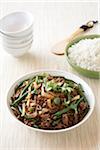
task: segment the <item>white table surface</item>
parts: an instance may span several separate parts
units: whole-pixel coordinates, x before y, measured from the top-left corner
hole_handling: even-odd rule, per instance
[[[34,18],[34,40],[33,45],[30,52],[26,55],[19,59],[14,58],[7,54],[3,49],[1,39],[0,42],[0,109],[0,119],[1,117],[0,126],[0,135],[1,139],[0,146],[1,150],[99,150],[100,148],[100,88],[100,80],[91,79],[84,77],[73,71],[66,61],[65,56],[60,57],[52,54],[50,52],[51,47],[57,42],[65,38],[72,33],[75,28],[92,19],[99,19],[98,4],[97,2],[72,2],[74,3],[66,2],[68,3],[61,2],[57,3],[53,2],[47,2],[49,3],[43,2],[32,2],[22,3],[24,2],[16,3],[11,2],[9,3],[0,2],[0,18],[10,12],[18,10],[28,10],[33,14]],[[86,123],[80,127],[72,131],[58,134],[45,134],[37,132],[31,131],[25,128],[20,126],[10,117],[8,112],[6,108],[6,97],[7,91],[13,82],[21,76],[25,74],[25,73],[29,73],[37,69],[43,69],[41,68],[60,69],[65,70],[71,72],[78,75],[88,83],[93,90],[96,98],[96,103],[94,113]],[[97,26],[88,33],[99,33],[99,26]]]

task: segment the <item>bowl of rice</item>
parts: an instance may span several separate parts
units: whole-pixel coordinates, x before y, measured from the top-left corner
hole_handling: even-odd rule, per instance
[[[87,35],[76,38],[69,43],[66,47],[65,52],[66,57],[67,55],[67,60],[68,62],[72,67],[73,68],[79,73],[85,76],[92,78],[96,78],[96,79],[100,78],[100,35],[96,34],[92,35]]]

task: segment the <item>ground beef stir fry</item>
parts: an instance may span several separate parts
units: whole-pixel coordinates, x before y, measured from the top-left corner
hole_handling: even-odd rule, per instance
[[[78,84],[71,80],[67,79],[63,77],[56,76],[52,76],[48,74],[44,73],[45,74],[35,76],[35,77],[25,80],[18,84],[12,97],[11,98],[11,108],[16,117],[25,124],[32,127],[36,128],[54,130],[62,129],[70,127],[76,124],[82,120],[85,116],[89,110],[89,105],[87,100],[84,94],[81,84]]]

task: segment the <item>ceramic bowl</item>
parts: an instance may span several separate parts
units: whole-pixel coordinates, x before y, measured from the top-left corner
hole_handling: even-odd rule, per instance
[[[31,31],[33,27],[33,17],[31,13],[27,12],[14,12],[12,13],[11,13],[7,15],[0,20],[0,30],[4,33],[11,36],[17,37],[21,36],[21,37],[26,35],[31,32]]]
[[[4,46],[5,50],[7,53],[12,55],[13,56],[18,58],[18,57],[22,56],[28,52],[31,48],[32,46],[32,42],[34,41],[30,41],[30,43],[29,43],[25,46],[24,44],[24,47],[19,47],[15,48]]]
[[[74,44],[78,43],[80,40],[87,39],[100,38],[100,35],[95,34],[93,35],[89,35],[83,36],[76,38],[70,42],[69,43],[66,47],[65,52],[66,57],[68,62],[72,67],[74,69],[79,73],[85,76],[90,78],[94,78],[99,79],[100,77],[100,71],[93,71],[85,69],[73,63],[71,59],[69,59],[68,55],[68,51],[69,47],[70,47]]]
[[[9,113],[11,117],[12,120],[13,118],[16,122],[14,123],[18,123],[19,126],[22,126],[26,128],[30,129],[34,131],[44,132],[51,133],[56,133],[69,131],[78,127],[87,121],[91,115],[94,109],[95,102],[95,98],[93,93],[91,89],[87,83],[77,76],[68,72],[60,70],[44,70],[46,69],[43,70],[35,71],[29,74],[27,74],[21,77],[15,81],[9,89],[7,95],[7,106]],[[33,77],[42,73],[44,73],[44,72],[48,73],[54,76],[60,76],[64,77],[68,79],[70,79],[76,82],[76,83],[80,83],[82,85],[84,92],[85,90],[85,95],[87,99],[90,106],[89,112],[87,114],[83,119],[82,121],[81,121],[77,124],[71,127],[65,129],[55,130],[48,130],[38,129],[31,127],[27,125],[26,125],[17,119],[13,113],[12,109],[10,107],[10,100],[12,95],[13,95],[15,87],[22,81],[29,78]]]
[[[21,43],[18,43],[18,41],[15,43],[9,43],[4,41],[3,43],[4,49],[6,47],[14,49],[12,48],[17,49],[24,47],[23,48],[30,44],[33,40],[33,37],[30,38],[30,39],[22,41]]]

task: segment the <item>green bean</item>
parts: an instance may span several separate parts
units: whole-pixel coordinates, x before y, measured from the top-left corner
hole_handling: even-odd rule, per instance
[[[36,121],[36,119],[29,117],[26,115],[24,115],[24,118],[31,121]]]
[[[60,116],[65,113],[72,109],[76,112],[74,113],[77,113],[77,108],[79,104],[83,99],[83,97],[82,97],[74,104],[69,105],[68,107],[63,109],[64,110],[59,111],[54,114],[56,116]]]
[[[81,96],[85,98],[84,99],[87,103],[87,99],[85,95],[84,96],[84,91],[81,84],[79,84],[78,87],[78,91]]]
[[[60,116],[65,113],[69,111],[70,109],[70,107],[66,108],[62,109],[64,110],[59,111],[54,114],[56,116]]]
[[[25,86],[20,95],[21,96],[24,94],[30,85],[34,80],[33,78],[28,84],[28,85]]]
[[[24,115],[24,118],[28,120],[33,122],[34,123],[38,122],[39,119],[37,118],[28,117],[27,115]]]
[[[81,84],[78,85],[78,90],[80,95],[83,96],[83,92],[84,92]]]
[[[77,115],[78,110],[77,109],[77,108],[79,104],[84,98],[85,97],[81,97],[80,100],[79,98],[75,104],[71,104],[70,107],[70,109],[73,109]]]
[[[67,100],[65,97],[63,105],[64,104],[66,106],[68,106],[70,103],[72,98],[70,94],[69,92],[67,95]]]
[[[71,101],[72,98],[70,93],[68,93],[68,101]]]
[[[38,95],[38,93],[36,89],[35,89],[31,91],[31,95],[32,94]]]
[[[75,82],[69,79],[66,79],[66,83],[67,83],[69,87],[73,87],[75,85],[73,84],[77,84]]]
[[[20,97],[11,104],[11,106],[15,106],[15,107],[27,96],[28,92],[25,93]]]
[[[43,76],[36,76],[35,81],[37,84],[44,82],[43,81]]]
[[[27,80],[23,80],[25,81],[21,81],[17,86],[16,85],[15,92],[19,89],[17,88],[20,88],[21,85],[22,87],[22,84]]]
[[[12,103],[11,106],[16,106],[27,96],[28,92],[27,90],[25,93]],[[31,94],[37,94],[35,88],[32,92],[31,90]]]
[[[54,114],[53,119],[54,120],[61,119],[61,115],[57,116]]]

